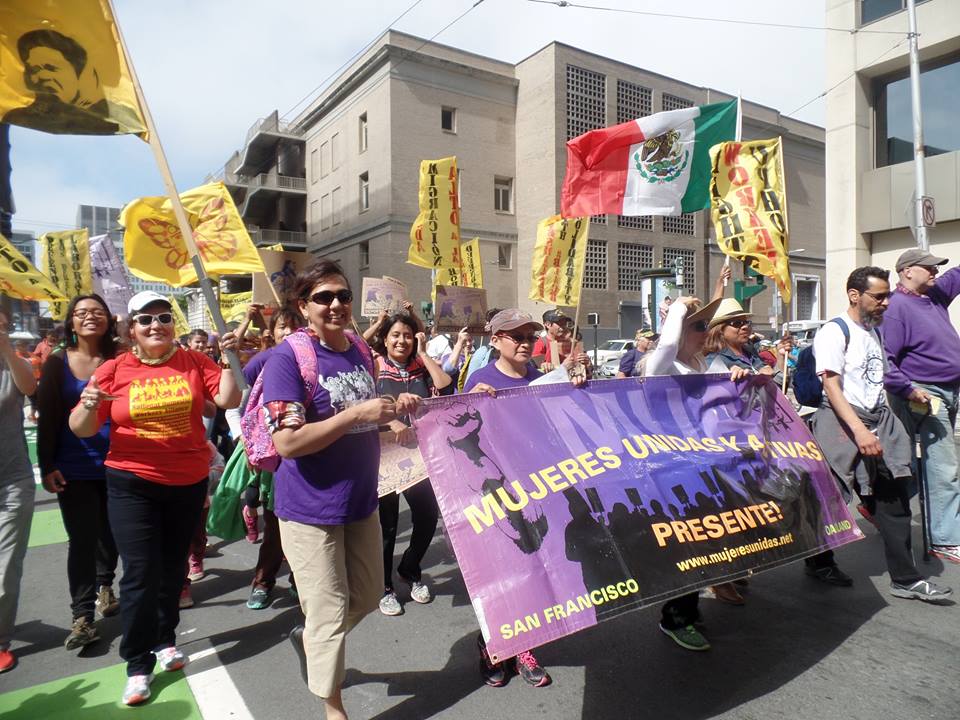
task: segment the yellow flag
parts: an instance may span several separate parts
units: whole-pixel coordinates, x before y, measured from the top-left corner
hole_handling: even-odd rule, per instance
[[[0,114],[3,122],[51,133],[66,134],[103,135],[135,133],[147,140],[147,127],[119,41],[118,30],[108,0],[4,0],[0,5]]]
[[[25,300],[67,300],[66,296],[44,275],[33,266],[4,236],[0,235],[0,293],[10,297]]]
[[[241,322],[245,316],[248,306],[253,302],[253,295],[252,291],[233,293],[234,294],[221,293],[219,299],[219,303],[221,314],[225,322]]]
[[[127,266],[133,274],[145,280],[163,282],[177,288],[197,282],[197,276],[168,199],[164,197],[148,197],[135,200],[124,207],[119,220],[124,227],[124,253]],[[180,198],[189,218],[195,240],[208,275],[214,278],[224,275],[239,275],[264,271],[264,267],[230,195],[221,182],[204,185],[181,194]]]
[[[68,299],[76,295],[93,293],[93,285],[88,233],[86,229],[47,233],[40,237],[42,266],[43,271]],[[53,301],[50,305],[51,317],[55,320],[64,320],[68,302]]]
[[[462,262],[461,271],[461,285],[464,287],[475,288],[483,288],[483,275],[480,251],[480,241],[477,236],[471,240],[461,244],[461,258]]]
[[[528,299],[542,301],[561,306],[574,306],[579,304],[588,237],[589,217],[563,219],[556,215],[541,221],[538,225],[536,242],[533,254],[531,286]]]
[[[792,286],[788,260],[789,236],[781,142],[779,137],[771,140],[720,143],[710,149],[712,168],[710,185],[711,215],[720,249],[728,256],[749,262],[750,267],[758,273],[775,280],[785,301],[790,302]]]
[[[175,333],[178,338],[190,334],[191,328],[187,319],[181,307],[174,296],[170,295],[168,299],[175,322]]]
[[[460,241],[458,183],[456,156],[440,159],[421,161],[419,188],[419,214],[411,228],[407,263],[437,271],[437,284],[459,285],[460,279]]]

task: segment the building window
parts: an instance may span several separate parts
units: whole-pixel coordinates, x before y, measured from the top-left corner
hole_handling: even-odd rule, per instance
[[[369,176],[366,171],[359,176],[359,209],[361,213],[369,209],[370,205],[369,190]]]
[[[629,216],[617,215],[617,225],[622,228],[637,229],[647,231],[653,231],[653,216]]]
[[[451,107],[441,107],[441,129],[447,132],[454,133],[457,133],[456,124],[456,109]]]
[[[590,216],[590,223],[597,225],[607,225],[607,217],[604,213],[604,215],[596,215]]]
[[[337,187],[332,190],[331,196],[332,210],[332,225],[338,225],[342,221],[341,202],[341,187]]]
[[[512,179],[508,178],[496,177],[494,180],[494,208],[496,212],[508,213],[512,213]]]
[[[325,178],[330,172],[330,148],[328,142],[323,142],[320,147],[320,177]]]
[[[652,93],[651,89],[632,83],[617,79],[617,124],[627,122],[652,114]]]
[[[607,290],[607,242],[589,239],[587,244],[583,283],[585,289]]]
[[[667,233],[694,236],[696,231],[695,215],[691,213],[686,213],[679,216],[663,216],[663,231]]]
[[[331,198],[329,193],[323,195],[321,198],[321,206],[320,210],[321,214],[321,230],[328,230],[331,226]]]
[[[340,145],[341,145],[339,133],[335,133],[331,138],[330,145],[331,143],[331,171],[337,170],[340,166],[342,158]]]
[[[318,150],[315,149],[311,151],[311,161],[310,165],[311,179],[311,183],[316,183],[320,176],[320,158]]]
[[[642,279],[637,271],[653,268],[653,246],[628,243],[618,243],[617,259],[618,265],[618,290],[639,292],[642,288]]]
[[[317,199],[310,203],[310,230],[312,235],[317,234],[320,230],[320,203]]]
[[[953,120],[960,115],[960,95],[955,91],[960,85],[960,59],[955,55],[946,61],[942,59],[922,64],[920,78],[923,118],[924,147],[927,157],[960,150],[960,126]],[[877,81],[875,91],[877,130],[876,167],[881,167],[914,160],[911,95],[908,71],[903,71]]]
[[[694,103],[692,101],[667,93],[663,93],[662,98],[662,111],[669,111],[693,107]]]
[[[368,147],[368,131],[367,114],[364,113],[359,116],[359,152],[361,153],[366,151]]]
[[[504,244],[502,243],[498,245],[498,267],[501,269],[512,269],[512,246],[509,244]]]
[[[364,241],[359,243],[359,267],[362,269],[369,267],[370,259],[369,241]]]
[[[695,254],[694,250],[664,247],[663,252],[663,267],[672,269],[677,259],[682,260],[683,268],[683,277],[684,281],[681,288],[693,294],[695,287]]]
[[[861,24],[865,24],[902,10],[906,8],[906,0],[860,0],[861,8],[861,16],[860,20]],[[927,0],[917,0],[918,4]]]
[[[572,65],[566,65],[567,139],[571,139],[591,130],[604,127],[606,123],[605,114],[606,97],[605,92],[606,75]]]

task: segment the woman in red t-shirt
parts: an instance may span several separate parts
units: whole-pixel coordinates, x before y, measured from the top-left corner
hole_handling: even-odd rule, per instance
[[[223,372],[206,354],[178,348],[174,341],[174,319],[169,301],[157,293],[145,290],[129,301],[131,351],[103,363],[95,372],[70,416],[70,427],[78,437],[91,437],[109,417],[111,423],[109,452],[105,460],[110,524],[124,565],[120,594],[123,635],[119,653],[127,662],[128,679],[122,701],[131,706],[148,700],[156,661],[165,672],[182,668],[187,660],[175,645],[175,630],[179,620],[178,602],[185,572],[188,549],[206,496],[210,456],[203,423],[203,407],[207,400],[222,408],[238,407],[241,395],[231,372]],[[236,348],[236,337],[228,332],[221,340],[221,351]]]

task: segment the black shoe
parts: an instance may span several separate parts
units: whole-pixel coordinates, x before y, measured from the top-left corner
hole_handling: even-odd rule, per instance
[[[494,664],[488,655],[482,634],[479,634],[477,640],[478,650],[480,655],[479,668],[485,684],[492,687],[502,687],[507,684],[510,674],[507,662],[501,662]]]
[[[291,643],[300,663],[300,669],[302,678],[304,683],[308,685],[307,661],[303,638],[304,626],[298,625],[291,630],[289,637]]]
[[[834,565],[822,567],[808,566],[805,567],[805,573],[809,576],[831,585],[842,587],[849,587],[853,585],[853,579]]]

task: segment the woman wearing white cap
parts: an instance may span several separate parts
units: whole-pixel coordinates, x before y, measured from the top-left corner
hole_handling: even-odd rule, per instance
[[[178,348],[174,341],[174,319],[168,299],[148,290],[135,295],[129,302],[131,351],[103,363],[92,376],[70,418],[70,427],[78,437],[92,437],[106,420],[110,420],[110,448],[105,462],[110,523],[124,566],[120,589],[123,635],[119,651],[127,663],[128,678],[122,702],[131,706],[148,700],[155,663],[167,672],[183,668],[187,659],[175,646],[179,597],[186,570],[188,548],[206,496],[210,453],[206,442],[202,414],[206,400],[224,409],[238,406],[241,395],[231,372],[224,372],[205,354]],[[232,350],[237,342],[230,332],[220,340],[221,351]]]

